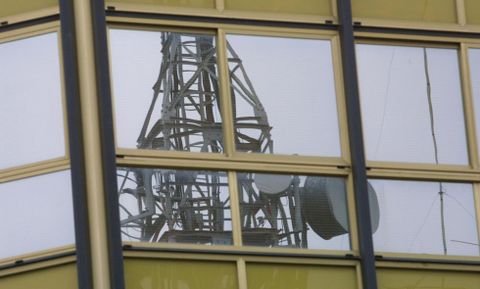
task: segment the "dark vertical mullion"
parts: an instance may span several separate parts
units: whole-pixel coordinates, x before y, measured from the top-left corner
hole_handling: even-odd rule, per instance
[[[113,126],[113,119],[111,95],[109,69],[106,19],[105,10],[105,4],[103,0],[90,0],[94,41],[95,64],[98,104],[98,109],[100,125],[100,132],[101,150],[103,170],[103,180],[105,196],[105,204],[108,246],[109,253],[110,279],[111,289],[124,289],[124,281],[123,256],[121,238],[119,208],[119,203],[117,190],[116,159]]]
[[[363,288],[368,289],[376,289],[377,285],[372,235],[368,197],[367,180],[361,120],[360,104],[356,64],[355,48],[352,19],[351,0],[337,0],[339,22],[340,24],[339,28],[345,93],[347,114],[348,128],[352,165],[353,183],[354,187],[358,229],[359,239],[359,248],[361,259],[361,265]]]
[[[76,42],[75,24],[73,4],[73,0],[60,0],[60,11],[61,37],[63,57],[64,75],[64,83],[66,99],[67,117],[69,145],[73,206],[74,213],[75,235],[77,264],[78,288],[87,289],[93,288],[92,264],[90,244],[87,197],[82,126],[82,121],[80,105],[79,81]]]

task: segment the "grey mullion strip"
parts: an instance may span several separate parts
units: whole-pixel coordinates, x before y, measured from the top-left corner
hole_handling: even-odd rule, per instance
[[[206,23],[225,24],[248,25],[252,25],[268,27],[298,28],[312,29],[337,30],[338,25],[334,24],[332,20],[326,20],[325,23],[311,23],[291,22],[283,21],[263,20],[241,19],[201,16],[190,16],[154,13],[116,11],[113,6],[107,10],[106,15],[116,17],[123,17],[143,19],[157,19],[162,20],[183,21],[195,23]]]
[[[52,15],[36,18],[18,22],[11,23],[7,21],[4,21],[0,22],[0,33],[13,30],[32,26],[51,22],[56,21],[60,18],[58,14],[53,14],[55,15]]]
[[[404,28],[382,27],[376,27],[366,26],[355,24],[354,27],[354,31],[357,32],[385,33],[392,34],[406,35],[421,36],[443,37],[452,38],[459,38],[480,39],[480,32],[452,31],[444,31],[438,30],[418,29]]]
[[[366,169],[363,140],[359,93],[357,75],[353,25],[352,21],[351,0],[337,0],[339,22],[340,22],[339,30],[343,70],[344,86],[346,100],[346,104],[348,128],[352,165],[352,171],[358,229],[359,245],[359,251],[361,259],[361,267],[363,288],[368,289],[376,289],[377,285],[371,223],[370,216]]]
[[[116,161],[113,126],[113,118],[111,94],[109,68],[109,62],[105,8],[105,4],[103,0],[90,0],[94,43],[94,50],[98,106],[102,164],[102,169],[104,189],[107,233],[107,237],[110,279],[110,283],[111,289],[121,289],[125,288],[124,281],[123,256],[120,225],[119,206],[116,169]]]
[[[93,288],[92,264],[88,214],[86,182],[81,112],[77,55],[73,0],[60,0],[60,12],[61,34],[63,56],[64,74],[68,130],[71,179],[75,230],[75,236],[77,260],[77,264],[78,288],[87,289]]]

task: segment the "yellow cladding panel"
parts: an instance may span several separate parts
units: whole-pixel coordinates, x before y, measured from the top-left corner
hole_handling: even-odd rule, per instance
[[[377,269],[378,287],[380,289],[389,289],[393,288],[398,289],[423,289],[427,288],[444,289],[480,289],[480,274],[476,272],[440,271],[435,271],[416,269],[418,270],[392,269]]]
[[[182,288],[189,289],[234,289],[238,288],[236,262],[203,261],[183,260],[155,259],[138,259],[134,258],[125,260],[125,280],[127,289],[178,289]]]
[[[474,24],[479,25],[480,23],[480,0],[464,0],[465,2],[465,8],[466,12],[467,24]]]
[[[105,1],[113,4],[118,3],[141,4],[151,4],[171,6],[187,7],[194,8],[215,8],[215,0],[115,0],[111,1]]]
[[[402,20],[416,22],[433,22],[456,23],[457,19],[456,8],[456,0],[352,0],[352,9],[353,17],[390,20]],[[471,0],[475,2],[479,0]]]
[[[357,288],[356,271],[354,267],[339,267],[315,265],[297,265],[273,264],[247,263],[247,277],[248,289],[312,289],[317,288],[340,289],[352,289]]]
[[[230,10],[248,11],[257,12],[273,12],[278,13],[301,14],[325,16],[333,16],[332,0],[281,0],[283,1],[275,0],[225,0],[225,9]]]
[[[0,17],[4,17],[13,15],[17,14],[21,14],[31,12],[42,9],[58,6],[58,0],[0,0]]]
[[[49,267],[12,275],[0,278],[0,288],[17,289],[74,289],[78,288],[77,283],[76,263],[71,263],[69,264]]]

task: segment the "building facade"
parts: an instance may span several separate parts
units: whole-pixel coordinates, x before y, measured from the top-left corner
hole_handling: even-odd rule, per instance
[[[68,0],[4,1],[0,3],[0,214],[0,288],[185,289],[352,288],[480,288],[480,79],[480,3],[476,0],[299,0],[295,1],[211,0]]]

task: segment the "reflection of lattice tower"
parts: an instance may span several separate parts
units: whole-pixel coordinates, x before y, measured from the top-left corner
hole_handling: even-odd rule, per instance
[[[207,152],[223,152],[224,148],[222,133],[216,51],[212,36],[194,36],[164,32],[162,36],[162,51],[163,57],[158,78],[153,88],[153,97],[138,139],[138,148],[146,149]],[[132,169],[138,188],[134,191],[121,189],[120,194],[129,194],[138,199],[138,213],[134,214],[123,208],[129,217],[121,221],[124,228],[133,227],[141,231],[139,238],[144,241],[161,241],[215,243],[214,239],[219,240],[229,238],[225,231],[225,212],[229,210],[229,204],[220,196],[229,184],[211,172],[176,173],[169,170]],[[270,133],[271,128],[264,109],[246,73],[241,60],[231,46],[227,43],[230,89],[232,99],[236,150],[259,153],[273,153],[273,144]],[[238,184],[244,193],[239,194],[241,205],[249,208],[242,211],[242,226],[252,228],[252,220],[264,217],[268,225],[253,223],[253,230],[265,231],[267,235],[264,239],[271,245],[279,245],[285,237],[290,242],[292,234],[299,240],[303,224],[299,219],[298,182],[293,181],[288,191],[282,195],[270,196],[253,190],[253,174],[240,174]],[[289,198],[290,212],[286,213],[281,201],[282,198]],[[242,106],[242,114],[237,112],[237,106]],[[277,224],[279,218],[282,219],[281,229]]]
[[[221,124],[216,51],[212,36],[192,36],[163,32],[162,37],[162,50],[163,58],[158,79],[153,88],[154,92],[152,101],[137,142],[139,148],[185,151],[216,152],[223,151],[222,129]],[[249,104],[254,112],[252,116],[236,117],[234,108],[235,137],[237,149],[242,151],[263,152],[272,151],[272,143],[270,137],[270,128],[267,117],[250,81],[247,76],[240,59],[230,46],[228,45],[230,71],[231,90],[234,104],[237,97]],[[244,132],[245,130],[256,131],[257,138]],[[161,103],[161,109],[159,114],[159,107]]]

